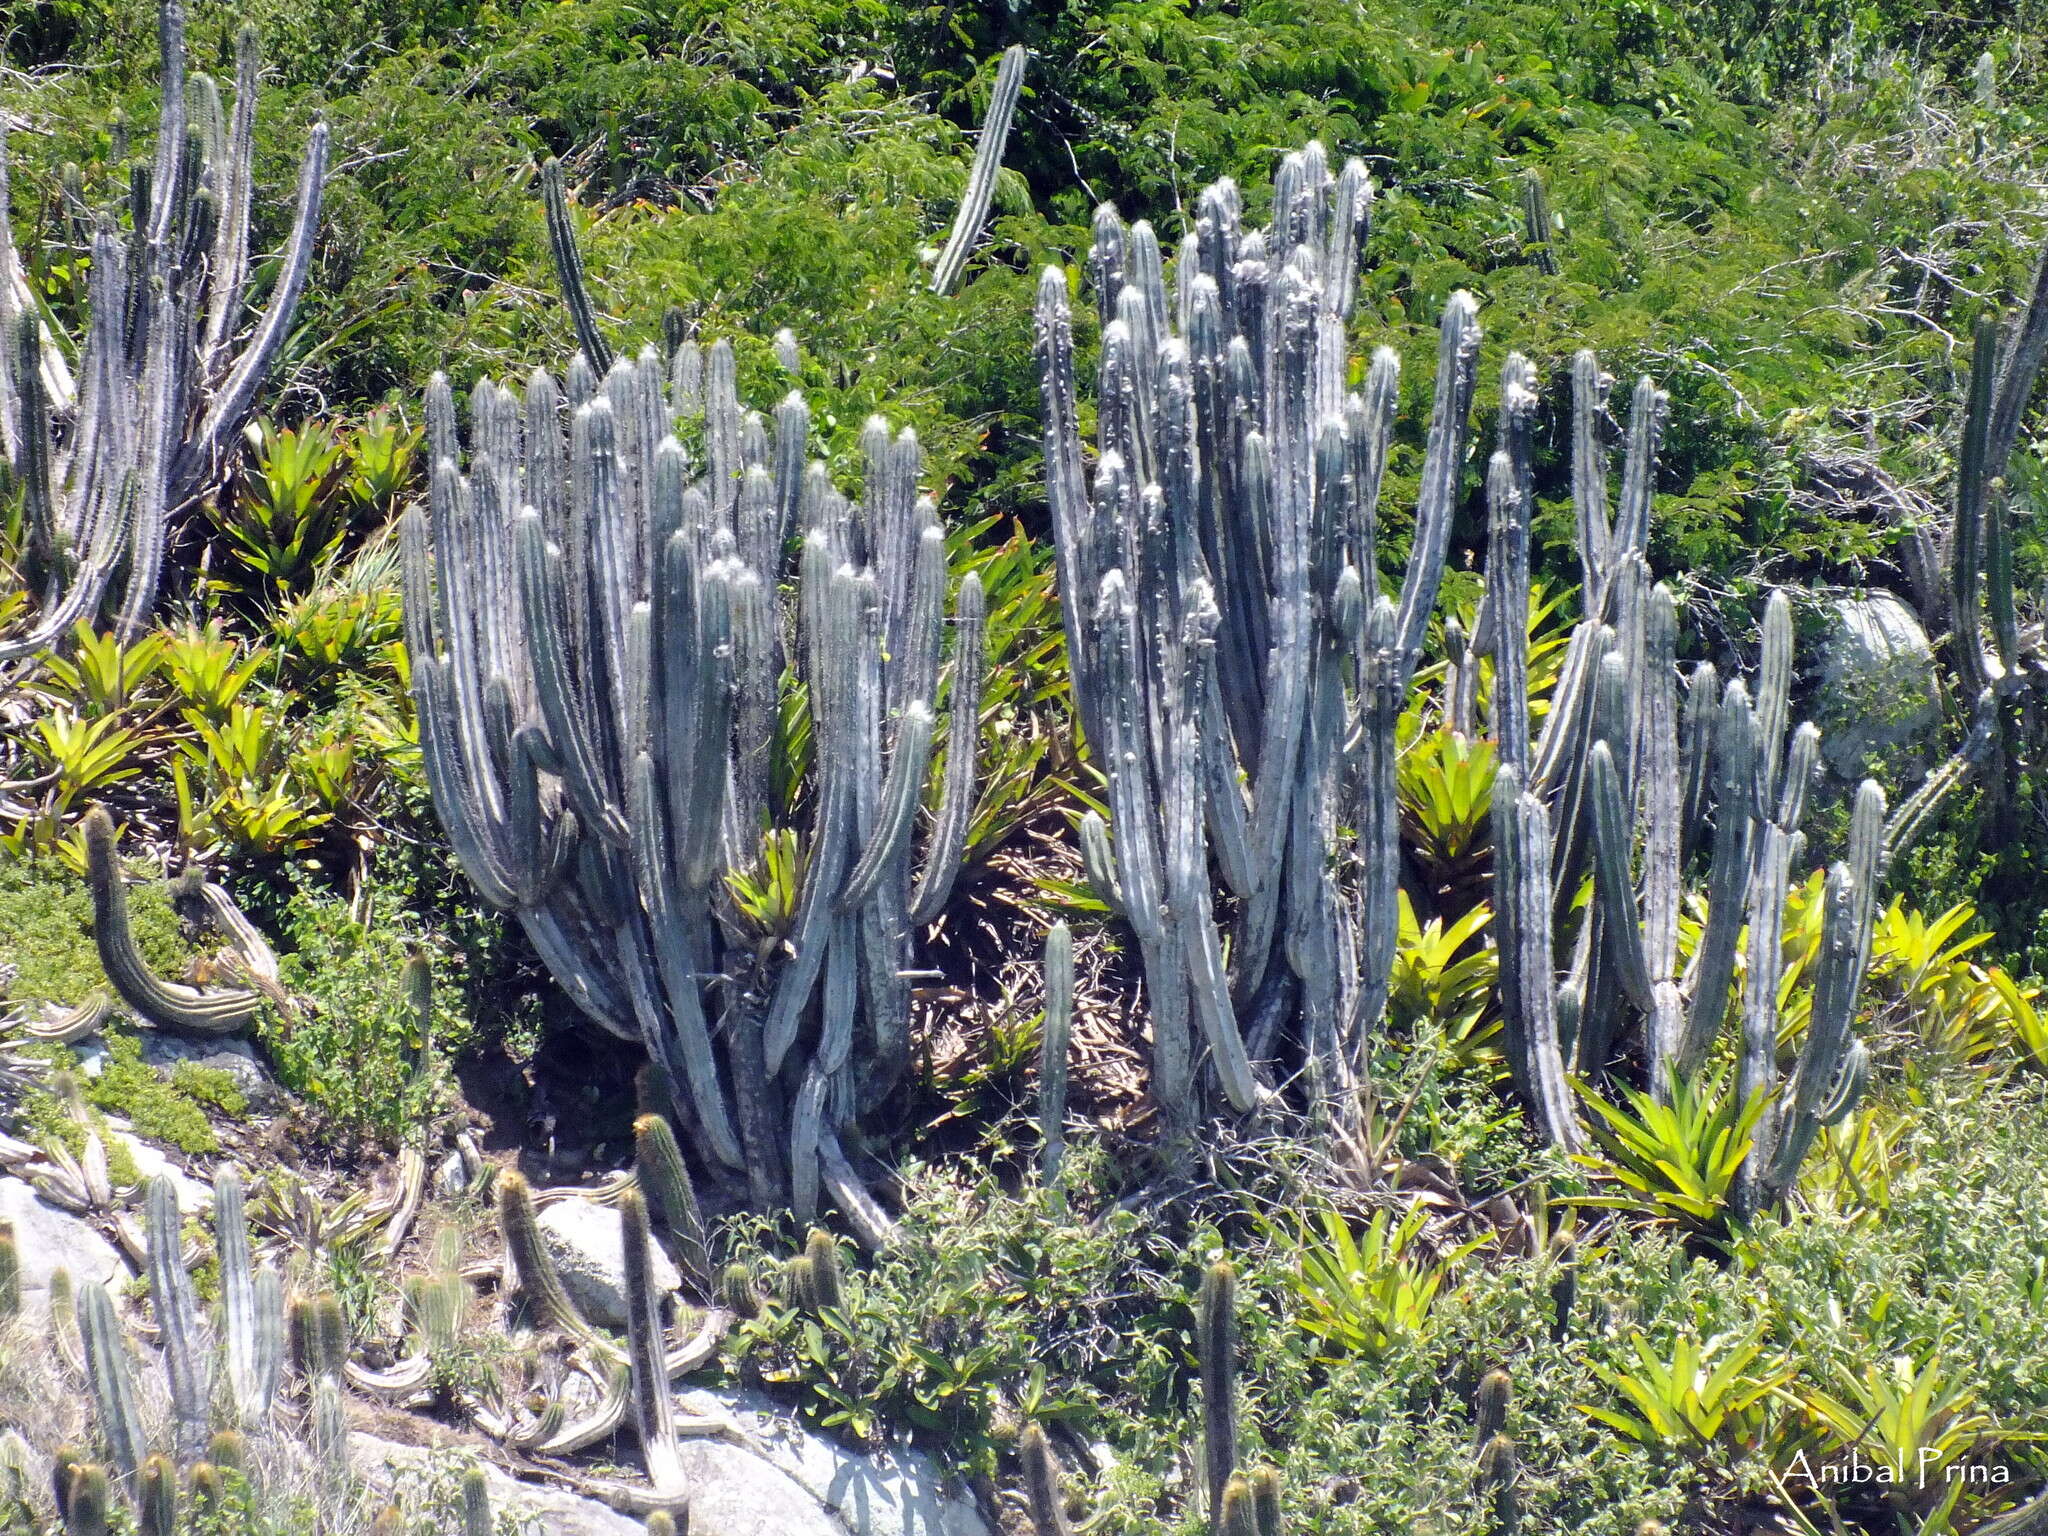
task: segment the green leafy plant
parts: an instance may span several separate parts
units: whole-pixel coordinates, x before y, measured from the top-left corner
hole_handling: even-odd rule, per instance
[[[295,428],[279,428],[261,418],[247,428],[249,460],[232,494],[213,503],[213,518],[234,562],[249,573],[251,594],[270,604],[304,591],[340,551],[349,531],[354,499],[344,493],[351,471],[347,443],[335,429],[316,420]]]
[[[1385,1209],[1375,1214],[1359,1235],[1340,1212],[1330,1209],[1297,1218],[1297,1228],[1282,1239],[1295,1249],[1294,1269],[1290,1278],[1301,1326],[1318,1341],[1324,1357],[1333,1360],[1355,1355],[1376,1360],[1425,1340],[1433,1326],[1432,1310],[1459,1260],[1484,1242],[1477,1238],[1440,1256],[1416,1241],[1428,1218],[1427,1208],[1418,1206],[1398,1217]]]
[[[1727,1073],[1702,1072],[1690,1078],[1673,1077],[1669,1103],[1659,1103],[1651,1094],[1623,1086],[1618,1103],[1580,1084],[1580,1099],[1598,1118],[1591,1128],[1599,1150],[1573,1157],[1620,1193],[1572,1195],[1574,1204],[1623,1210],[1675,1225],[1691,1237],[1715,1242],[1726,1237],[1734,1214],[1736,1176],[1750,1148],[1751,1134],[1767,1103],[1760,1093],[1741,1103],[1730,1088]]]
[[[1594,1374],[1617,1394],[1624,1408],[1579,1404],[1579,1410],[1636,1443],[1671,1457],[1717,1448],[1740,1453],[1760,1450],[1776,1429],[1772,1411],[1794,1370],[1782,1358],[1766,1355],[1761,1341],[1718,1335],[1703,1341],[1691,1334],[1677,1334],[1660,1353],[1640,1332],[1629,1341],[1635,1358],[1626,1366],[1593,1365]]]

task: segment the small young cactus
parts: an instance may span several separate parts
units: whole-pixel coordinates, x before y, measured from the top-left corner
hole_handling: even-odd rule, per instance
[[[750,1319],[759,1316],[762,1299],[749,1267],[740,1261],[727,1265],[721,1274],[718,1295],[719,1303],[739,1318]]]
[[[1505,1367],[1495,1367],[1482,1376],[1475,1402],[1474,1450],[1483,1450],[1493,1437],[1504,1430],[1512,1395],[1512,1380]]]
[[[1204,1423],[1204,1463],[1211,1511],[1221,1510],[1225,1488],[1238,1467],[1236,1269],[1226,1260],[1218,1260],[1205,1271],[1197,1308],[1197,1353],[1201,1379]]]
[[[1278,1468],[1263,1466],[1254,1470],[1249,1477],[1257,1516],[1258,1536],[1282,1536],[1283,1528],[1282,1498],[1283,1492],[1283,1480]]]
[[[843,1282],[838,1246],[830,1235],[818,1229],[812,1229],[807,1240],[805,1255],[809,1262],[810,1282],[814,1298],[813,1310],[839,1310],[843,1304]]]
[[[1046,1189],[1057,1189],[1065,1150],[1065,1122],[1069,1076],[1069,1054],[1074,1002],[1074,964],[1072,938],[1067,924],[1058,922],[1048,931],[1043,960],[1045,1003],[1039,1070],[1040,1178]]]
[[[1066,1513],[1066,1502],[1058,1460],[1042,1427],[1035,1421],[1026,1424],[1019,1439],[1019,1458],[1034,1536],[1072,1536]]]
[[[71,1466],[65,1495],[60,1504],[67,1536],[108,1536],[112,1494],[107,1468],[96,1464],[78,1463]]]
[[[675,1244],[676,1254],[684,1273],[701,1294],[707,1294],[713,1278],[704,1218],[675,1134],[664,1115],[649,1113],[635,1120],[636,1174],[649,1199],[651,1210]]]
[[[1520,1509],[1517,1486],[1519,1478],[1519,1460],[1514,1441],[1504,1433],[1496,1433],[1486,1444],[1479,1455],[1477,1481],[1480,1493],[1490,1508],[1493,1530],[1503,1536],[1510,1536],[1519,1529]]]
[[[461,1536],[494,1536],[495,1528],[490,1498],[488,1479],[482,1467],[473,1465],[464,1471],[461,1487]]]
[[[178,1474],[167,1457],[157,1454],[147,1458],[140,1470],[135,1496],[138,1536],[178,1536]]]
[[[1242,1475],[1232,1474],[1224,1485],[1212,1524],[1214,1536],[1259,1536],[1257,1501],[1250,1481]]]

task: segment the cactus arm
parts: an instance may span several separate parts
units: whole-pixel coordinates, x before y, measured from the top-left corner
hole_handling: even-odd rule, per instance
[[[1979,694],[1970,730],[1955,752],[1930,774],[1893,813],[1885,828],[1883,864],[1888,865],[1897,854],[1914,842],[1942,803],[1967,780],[1990,752],[1998,737],[1999,721],[1995,692],[1987,688]]]
[[[1984,316],[1977,323],[1957,475],[1955,519],[1951,539],[1951,606],[1953,659],[1963,688],[1973,695],[1987,685],[1990,676],[1983,648],[1982,632],[1984,512],[1993,474],[1989,461],[1999,329],[1995,316]]]
[[[582,822],[615,847],[625,846],[630,836],[623,814],[606,793],[596,744],[572,695],[568,658],[562,639],[565,600],[561,551],[549,547],[539,514],[530,509],[520,515],[517,525],[519,585],[538,702],[561,778]]]
[[[211,1381],[201,1337],[196,1294],[182,1257],[182,1237],[176,1191],[165,1174],[151,1179],[146,1199],[147,1272],[152,1306],[161,1341],[180,1457],[189,1461],[199,1455],[206,1441]]]
[[[1995,651],[2003,674],[2010,677],[2015,669],[2019,652],[2018,618],[2015,606],[2011,514],[2008,489],[2003,479],[1993,479],[1987,490],[1984,512],[1984,555],[1985,599]]]
[[[106,1288],[97,1282],[79,1286],[78,1312],[86,1366],[101,1432],[119,1475],[133,1478],[149,1450],[121,1329]]]
[[[234,114],[225,150],[221,214],[213,246],[209,301],[203,346],[210,353],[225,345],[240,317],[248,273],[249,225],[254,189],[254,126],[262,60],[255,28],[245,25],[237,33]]]
[[[198,989],[160,979],[151,971],[135,945],[128,921],[125,882],[115,850],[115,828],[104,808],[94,807],[83,820],[94,909],[94,936],[101,963],[118,996],[147,1022],[173,1032],[201,1036],[218,1036],[239,1032],[252,1024],[261,999],[256,992],[237,989]]]
[[[1789,716],[1789,703],[1792,678],[1793,629],[1790,602],[1782,589],[1774,589],[1768,599],[1763,621],[1759,664],[1754,693],[1757,747],[1757,775],[1754,802],[1757,816],[1769,815],[1780,797],[1779,770]]]
[[[1498,745],[1499,760],[1526,777],[1530,761],[1527,661],[1529,593],[1529,508],[1524,490],[1528,475],[1529,427],[1535,404],[1533,368],[1517,356],[1503,372],[1500,442],[1488,466],[1489,538],[1486,571],[1487,647],[1494,661],[1489,717]]]
[[[1641,895],[1642,929],[1652,1002],[1645,1028],[1648,1075],[1652,1083],[1665,1079],[1682,1029],[1682,1001],[1675,982],[1680,915],[1683,826],[1675,660],[1677,617],[1672,593],[1660,582],[1649,594],[1646,624],[1642,784],[1643,808]]]
[[[955,289],[988,213],[1011,124],[1023,83],[1027,55],[1022,43],[1004,50],[966,188],[950,237],[935,266],[929,287],[934,294],[945,297]]]
[[[567,1335],[606,1359],[617,1356],[616,1346],[584,1318],[569,1298],[538,1225],[531,1190],[521,1175],[506,1171],[497,1180],[500,1229],[515,1277],[541,1324]]]
[[[943,914],[960,867],[973,807],[981,703],[986,667],[986,598],[979,574],[971,572],[962,581],[956,597],[952,679],[949,698],[945,774],[938,811],[911,903],[910,922],[919,928],[934,922]]]
[[[1557,985],[1553,958],[1549,816],[1541,797],[1521,787],[1518,774],[1504,766],[1496,781],[1492,812],[1499,885],[1497,931],[1501,944],[1502,988],[1509,1059],[1517,1081],[1548,1141],[1567,1150],[1577,1150],[1580,1138],[1565,1077],[1557,1011]]]
[[[710,1295],[714,1279],[703,1215],[679,1145],[667,1120],[658,1114],[646,1114],[635,1120],[636,1172],[664,1226],[674,1241],[684,1270],[704,1295]]]
[[[1718,790],[1707,921],[1694,962],[1695,970],[1684,1035],[1673,1064],[1680,1074],[1691,1074],[1702,1062],[1725,1013],[1742,915],[1742,896],[1750,867],[1755,786],[1756,726],[1744,684],[1733,679],[1722,694],[1716,733]]]
[[[2048,245],[2044,245],[2042,256],[2036,268],[2025,310],[2011,337],[1999,368],[1986,441],[1986,473],[1991,478],[2003,477],[2020,431],[2023,415],[2044,362],[2048,362]]]
[[[1603,431],[1613,379],[1601,371],[1596,354],[1582,349],[1573,359],[1572,497],[1575,511],[1585,610],[1590,614],[1598,612],[1600,595],[1604,589],[1614,535],[1607,492],[1608,452]]]
[[[580,347],[591,367],[601,375],[611,370],[614,355],[601,334],[587,288],[584,269],[567,200],[564,172],[559,160],[551,157],[541,167],[541,181],[551,256]]]
[[[1604,740],[1593,743],[1589,761],[1594,860],[1594,891],[1602,916],[1602,930],[1624,991],[1637,1009],[1649,1015],[1656,1006],[1642,923],[1638,918],[1634,897],[1629,820],[1609,745]]]
[[[1525,172],[1522,181],[1525,252],[1545,276],[1556,277],[1560,271],[1553,243],[1552,221],[1544,179],[1539,170],[1532,168]]]
[[[272,368],[286,339],[311,268],[328,166],[330,135],[327,123],[315,123],[301,163],[291,228],[265,313],[227,377],[218,388],[195,436],[182,447],[177,463],[178,502],[190,495],[200,476],[208,474],[249,415],[261,384]],[[146,617],[146,608],[135,619]]]
[[[1780,1201],[1796,1180],[1799,1168],[1823,1124],[1847,1110],[1842,1096],[1858,1091],[1857,1070],[1867,1069],[1867,1057],[1859,1061],[1853,1029],[1859,995],[1868,969],[1884,858],[1885,802],[1881,788],[1872,780],[1862,782],[1852,808],[1847,857],[1829,872],[1824,906],[1822,951],[1815,981],[1813,1006],[1807,1036],[1788,1095],[1789,1105],[1775,1153],[1764,1181],[1768,1198]]]
[[[1480,338],[1475,299],[1461,289],[1450,297],[1440,327],[1437,380],[1417,508],[1414,544],[1400,599],[1397,622],[1397,693],[1404,694],[1420,658],[1427,624],[1441,581],[1462,470]]]
[[[649,1481],[658,1496],[681,1492],[683,1475],[675,1433],[672,1398],[664,1358],[664,1334],[659,1293],[654,1283],[651,1240],[646,1202],[638,1190],[629,1189],[620,1196],[628,1350],[631,1365],[633,1407]]]
[[[908,846],[921,790],[929,765],[935,723],[928,703],[913,699],[903,710],[880,799],[880,812],[859,858],[839,889],[836,907],[844,914],[868,901]]]

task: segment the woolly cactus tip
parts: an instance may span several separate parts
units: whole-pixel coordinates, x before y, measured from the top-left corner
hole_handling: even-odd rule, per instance
[[[808,1261],[817,1310],[838,1309],[843,1305],[842,1271],[837,1242],[827,1233],[814,1227],[808,1235],[805,1254]]]
[[[100,1465],[80,1462],[71,1466],[65,1492],[59,1503],[68,1536],[106,1536],[110,1529],[111,1487],[107,1469]]]

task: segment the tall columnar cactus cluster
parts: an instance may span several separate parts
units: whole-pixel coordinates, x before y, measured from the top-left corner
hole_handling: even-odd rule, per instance
[[[591,1019],[644,1047],[692,1141],[707,1158],[748,1175],[755,1199],[815,1210],[821,1185],[871,1238],[886,1225],[842,1150],[841,1132],[895,1083],[908,1058],[911,933],[941,911],[959,864],[972,792],[984,614],[978,578],[963,578],[956,598],[944,788],[922,858],[914,846],[919,807],[936,758],[948,566],[936,511],[916,490],[922,456],[915,435],[868,422],[864,498],[850,502],[810,456],[810,410],[793,392],[767,418],[741,409],[729,343],[620,357],[602,377],[579,355],[562,383],[537,373],[521,394],[483,380],[471,395],[468,470],[464,473],[452,389],[437,377],[426,401],[434,466],[430,503],[403,519],[408,637],[426,768],[437,808],[459,859],[488,901],[517,914],[552,971]],[[727,875],[762,868],[764,835],[802,831],[801,887],[783,944],[764,945],[734,908]],[[785,673],[801,680],[807,705],[810,773],[791,785]]]
[[[1554,1142],[1577,1145],[1566,1072],[1599,1076],[1635,1020],[1653,1092],[1699,1070],[1726,1016],[1743,948],[1741,1095],[1776,1090],[1783,909],[1821,739],[1813,724],[1789,725],[1794,629],[1789,599],[1775,591],[1766,604],[1754,687],[1700,662],[1679,685],[1677,604],[1668,587],[1651,582],[1644,552],[1665,398],[1645,379],[1634,389],[1619,502],[1610,509],[1600,431],[1610,385],[1590,352],[1574,359],[1573,491],[1582,565],[1583,617],[1572,633],[1540,736],[1530,739],[1525,628],[1505,617],[1527,613],[1534,371],[1517,355],[1503,367],[1498,445],[1490,462],[1486,617],[1476,646],[1495,662],[1489,714],[1501,764],[1493,805],[1504,1027],[1516,1079]],[[1793,1114],[1781,1143],[1775,1109],[1759,1124],[1743,1184],[1751,1201],[1783,1192],[1823,1118],[1846,1111],[1861,1083],[1862,1051],[1849,1034],[1868,955],[1884,839],[1884,796],[1873,781],[1857,792],[1847,859],[1830,872],[1813,1017],[1798,1064]],[[1701,841],[1709,915],[1689,966],[1678,972],[1682,872]],[[1588,876],[1594,899],[1573,912]]]
[[[253,30],[240,34],[232,114],[209,76],[186,73],[182,0],[162,0],[159,10],[161,108],[153,161],[131,166],[127,234],[103,216],[91,232],[88,330],[75,350],[60,346],[40,317],[9,232],[5,124],[0,122],[0,453],[25,489],[25,516],[19,575],[29,599],[25,624],[0,639],[0,662],[16,660],[59,642],[73,624],[96,613],[120,579],[114,618],[124,639],[140,633],[155,604],[170,516],[216,482],[286,337],[310,268],[327,162],[328,129],[315,125],[301,166],[291,228],[261,317],[249,325],[255,117],[261,59]]]
[[[1081,452],[1066,274],[1047,270],[1037,306],[1048,476],[1076,706],[1108,781],[1111,821],[1085,820],[1082,845],[1092,883],[1138,938],[1152,1014],[1154,1098],[1182,1130],[1197,1106],[1199,1052],[1231,1105],[1251,1111],[1270,1090],[1274,1062],[1290,1054],[1305,1071],[1317,1104],[1344,1103],[1385,996],[1394,947],[1398,857],[1392,734],[1443,575],[1480,337],[1470,295],[1447,304],[1410,564],[1397,604],[1378,593],[1375,533],[1399,368],[1391,350],[1374,355],[1362,393],[1348,395],[1346,334],[1372,189],[1357,161],[1334,175],[1315,144],[1282,165],[1269,229],[1244,229],[1237,189],[1227,180],[1205,191],[1179,257],[1171,300],[1156,232],[1099,209],[1089,264],[1102,325],[1098,452],[1091,486]],[[1227,969],[1209,873],[1212,859],[1239,910]]]
[[[1396,724],[1421,655],[1458,498],[1479,339],[1472,299],[1459,293],[1446,306],[1410,555],[1397,600],[1380,593],[1375,534],[1398,379],[1396,357],[1381,348],[1352,394],[1346,331],[1372,190],[1355,162],[1335,176],[1313,144],[1283,164],[1269,228],[1245,231],[1230,182],[1204,192],[1169,285],[1157,236],[1100,209],[1089,263],[1103,329],[1093,486],[1082,466],[1066,276],[1049,270],[1040,288],[1038,342],[1053,511],[1078,712],[1108,783],[1109,823],[1086,817],[1081,840],[1091,882],[1136,934],[1152,1009],[1154,1098],[1184,1130],[1211,1079],[1232,1108],[1248,1112],[1299,1067],[1313,1108],[1345,1113],[1386,998],[1397,914]],[[1727,1011],[1744,926],[1750,934],[1742,1089],[1775,1086],[1780,917],[1819,740],[1811,724],[1790,732],[1791,612],[1782,594],[1769,603],[1755,690],[1702,664],[1680,682],[1677,603],[1644,559],[1665,397],[1646,379],[1635,388],[1625,434],[1608,414],[1610,383],[1587,352],[1573,362],[1572,472],[1584,608],[1538,730],[1531,705],[1527,638],[1535,371],[1517,355],[1503,369],[1497,446],[1488,465],[1486,591],[1474,634],[1447,625],[1451,719],[1472,722],[1482,688],[1500,762],[1492,812],[1504,1035],[1515,1080],[1550,1140],[1579,1145],[1570,1074],[1599,1075],[1637,1023],[1652,1083],[1698,1068]],[[1884,839],[1882,794],[1870,783],[1859,792],[1849,858],[1831,874],[1820,992],[1783,1137],[1767,1125],[1752,1156],[1754,1195],[1782,1187],[1824,1115],[1841,1110],[1859,1078],[1849,1026],[1867,955]],[[1688,861],[1706,866],[1711,918],[1696,953],[1680,973],[1680,909]],[[1211,867],[1236,905],[1227,969]],[[1610,494],[1610,439],[1625,437],[1619,500]],[[1712,823],[1711,850],[1689,848],[1688,833]]]

